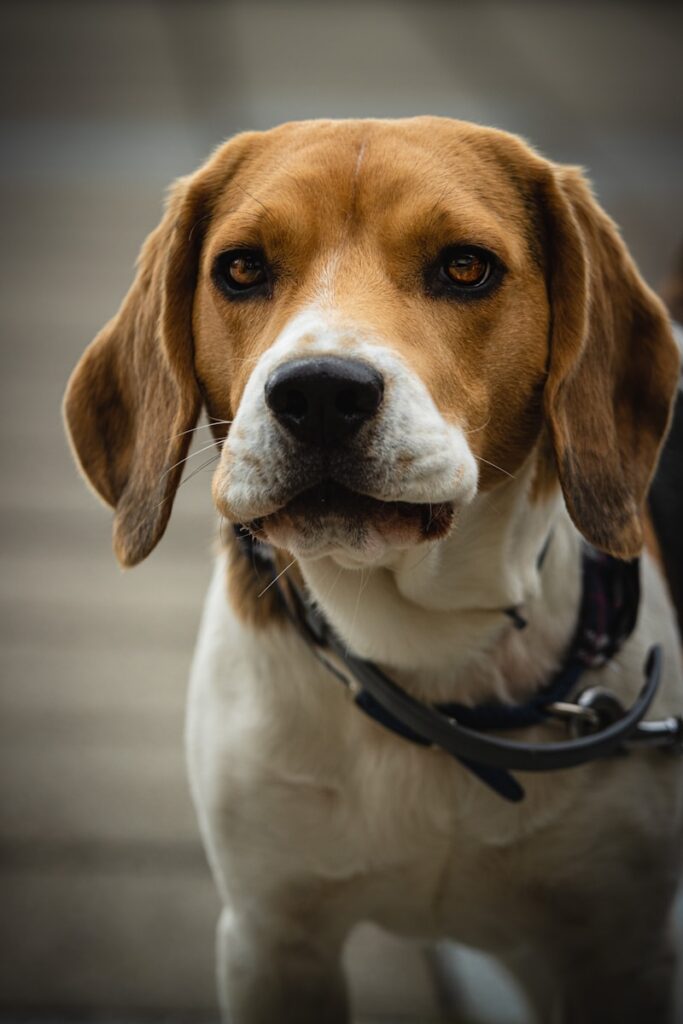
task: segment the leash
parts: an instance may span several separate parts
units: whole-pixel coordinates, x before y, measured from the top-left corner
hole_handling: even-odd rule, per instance
[[[448,753],[503,798],[516,803],[524,798],[524,789],[510,771],[537,772],[563,770],[636,748],[660,748],[683,752],[683,718],[674,715],[658,721],[643,721],[660,685],[663,655],[660,644],[651,646],[644,664],[644,684],[632,705],[626,709],[618,697],[606,687],[590,686],[571,702],[568,698],[586,669],[601,667],[609,662],[633,631],[637,617],[640,590],[638,561],[622,562],[585,545],[583,556],[583,585],[579,623],[563,665],[550,682],[521,706],[491,701],[473,708],[456,704],[427,704],[409,695],[372,662],[352,655],[321,612],[291,579],[278,578],[271,548],[256,541],[241,526],[234,529],[242,551],[270,573],[288,619],[324,666],[346,687],[358,708],[385,728],[417,744],[440,749]],[[533,743],[485,735],[487,729],[518,729],[555,719],[568,725],[571,738],[557,742]],[[510,609],[503,609],[517,628],[525,628],[525,620]]]

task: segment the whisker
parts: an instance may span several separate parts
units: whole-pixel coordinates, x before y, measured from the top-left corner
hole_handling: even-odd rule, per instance
[[[414,572],[416,568],[420,566],[426,559],[431,553],[431,549],[428,545],[425,553],[414,565],[410,567],[409,571]]]
[[[366,575],[366,570],[362,567],[360,570],[360,582],[355,604],[353,616],[349,636],[353,635],[360,605],[360,600],[372,576],[373,570],[369,568]],[[347,652],[349,649],[347,646]]]
[[[175,492],[165,496],[153,506],[148,516],[136,525],[136,533],[146,529],[154,514],[159,508],[174,497]],[[203,469],[215,462],[220,456],[220,452],[217,453],[194,470],[180,483],[178,489],[182,486]]]
[[[431,502],[428,503],[429,511],[429,518],[426,529],[426,532],[428,532],[431,526],[433,518],[433,507]]]
[[[372,576],[373,569],[369,568],[367,572],[367,575],[364,582],[362,580],[362,584],[361,597],[368,585]],[[362,573],[365,570],[361,570]]]
[[[261,200],[256,197],[239,183],[235,183],[240,190],[260,206],[261,206],[268,218],[272,219],[272,215],[270,211]]]
[[[296,561],[295,557],[280,573],[271,580],[268,584],[256,597],[261,598],[291,567]]]
[[[515,479],[515,476],[503,468],[487,460],[480,456],[475,455],[475,458],[479,461],[484,463],[499,471],[507,476],[511,479]]]
[[[204,463],[192,471],[178,486],[182,488],[185,484],[202,470],[207,467],[220,458],[220,451],[204,462]]]
[[[176,467],[186,462],[190,459],[209,450],[214,447],[217,443],[214,439],[210,444],[209,444],[188,455],[171,466],[161,474],[160,480],[161,480]]]
[[[464,431],[465,434],[469,434],[481,431],[490,423],[492,417],[489,417],[481,426]]]
[[[230,420],[220,420],[216,419],[204,424],[199,425],[169,436],[168,440],[177,437],[190,433],[192,433],[196,430],[206,429],[212,426],[219,425],[229,425],[234,421]]]
[[[195,231],[200,224],[210,219],[212,214],[207,214],[202,217],[198,218],[193,224],[190,230],[188,237],[188,242],[192,242],[192,237]]]
[[[344,570],[343,566],[339,566],[337,574],[325,597],[325,601],[328,601],[339,580],[341,575]]]

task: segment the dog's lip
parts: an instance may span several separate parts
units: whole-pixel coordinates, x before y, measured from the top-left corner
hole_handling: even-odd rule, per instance
[[[428,503],[419,503],[381,499],[349,488],[331,479],[325,479],[297,494],[279,508],[249,523],[249,528],[258,529],[280,516],[329,518],[334,517],[355,520],[385,520],[389,518],[418,526],[424,539],[438,539],[448,533],[454,519],[455,507],[452,501]]]

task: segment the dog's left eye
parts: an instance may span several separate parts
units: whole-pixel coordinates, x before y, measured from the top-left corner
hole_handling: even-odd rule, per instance
[[[487,281],[491,271],[491,263],[480,252],[464,250],[459,250],[447,257],[443,266],[445,273],[451,282],[462,287],[473,288],[479,288]]]
[[[267,264],[264,255],[258,250],[229,250],[219,255],[214,264],[213,275],[215,280],[222,290],[232,297],[251,292],[262,292],[269,287],[269,277]]]
[[[500,282],[505,269],[500,260],[494,254],[480,246],[473,245],[451,246],[442,251],[437,261],[428,268],[426,280],[427,288],[432,295],[445,297],[466,298],[488,294]]]

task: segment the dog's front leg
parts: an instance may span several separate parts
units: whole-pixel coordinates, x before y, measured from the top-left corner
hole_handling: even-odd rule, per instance
[[[349,1017],[347,991],[340,960],[341,940],[289,918],[274,917],[270,914],[240,913],[226,906],[219,919],[217,943],[219,994],[225,1024],[275,1024],[285,1021],[289,1024],[347,1024]]]

